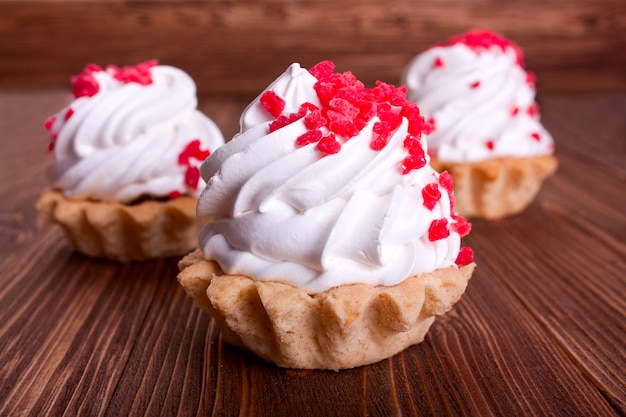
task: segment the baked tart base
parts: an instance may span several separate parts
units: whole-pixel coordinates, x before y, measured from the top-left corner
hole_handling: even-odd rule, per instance
[[[439,172],[447,171],[452,175],[454,182],[454,193],[456,198],[455,211],[465,217],[493,220],[520,213],[532,202],[539,191],[544,180],[555,172],[558,166],[558,160],[550,154],[536,157],[522,158],[511,157],[494,159],[473,163],[463,163],[447,162],[431,158],[431,166]]]
[[[410,277],[401,283],[391,287],[360,284],[338,286],[321,293],[310,293],[289,284],[257,281],[245,276],[225,275],[215,261],[205,260],[199,248],[180,260],[178,281],[199,307],[213,316],[221,330],[224,341],[252,352],[267,361],[286,368],[339,370],[374,363],[390,357],[410,346],[421,342],[437,315],[448,312],[463,294],[474,269],[475,263],[459,269],[452,267]]]
[[[165,201],[144,201],[136,204],[128,205],[112,202],[99,202],[66,198],[60,191],[45,191],[37,201],[37,211],[48,220],[61,226],[69,240],[77,251],[89,256],[121,261],[142,260],[175,256],[182,256],[197,247],[197,237],[202,226],[205,222],[195,216],[197,198],[183,196]]]

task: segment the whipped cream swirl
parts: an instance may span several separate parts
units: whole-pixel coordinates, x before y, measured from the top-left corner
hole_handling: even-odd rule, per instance
[[[113,66],[102,69],[94,65],[87,66],[84,72],[73,79],[75,100],[47,121],[46,125],[51,137],[51,145],[55,158],[46,171],[54,188],[61,189],[67,197],[127,203],[142,197],[164,197],[182,194],[197,196],[205,184],[199,177],[199,165],[209,153],[224,143],[222,134],[213,121],[197,110],[196,86],[192,79],[180,69],[150,62],[131,67],[118,68]]]
[[[430,119],[434,129],[428,138],[429,147],[432,154],[441,160],[453,162],[474,162],[499,157],[528,157],[549,154],[554,150],[553,138],[540,122],[533,74],[524,71],[521,48],[500,35],[487,31],[470,30],[465,34],[451,38],[448,44],[433,47],[416,56],[406,68],[401,81],[408,88],[408,99],[418,104],[425,117]]]
[[[403,175],[402,164],[408,153],[402,145],[408,134],[409,121],[404,116],[382,149],[375,150],[370,146],[379,116],[374,116],[351,138],[338,138],[342,148],[336,153],[321,153],[319,143],[296,144],[296,139],[310,131],[306,116],[277,128],[271,126],[275,119],[262,104],[263,96],[269,91],[285,101],[282,115],[299,112],[303,103],[323,107],[314,87],[319,80],[298,64],[294,64],[251,103],[241,116],[241,132],[212,154],[201,166],[201,173],[207,184],[199,199],[197,210],[199,216],[211,216],[216,219],[202,228],[200,244],[206,258],[217,261],[225,273],[246,275],[256,279],[286,282],[312,292],[320,292],[339,285],[358,283],[373,285],[394,285],[415,274],[455,265],[460,249],[461,234],[450,230],[457,224],[469,225],[463,219],[452,215],[450,196],[439,184],[439,175],[427,164]],[[438,195],[429,207],[425,207],[423,188],[429,185]],[[443,225],[443,235],[433,237],[433,223]],[[320,130],[327,135],[330,129],[326,126]]]

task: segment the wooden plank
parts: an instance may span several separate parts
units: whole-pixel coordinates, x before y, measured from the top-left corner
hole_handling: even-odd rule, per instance
[[[65,86],[70,75],[78,73],[88,63],[125,65],[153,58],[183,68],[195,78],[201,93],[255,95],[293,61],[309,66],[323,59],[333,59],[342,71],[351,70],[369,85],[378,79],[397,84],[401,73],[412,57],[429,46],[472,27],[488,27],[503,33],[519,43],[526,53],[528,67],[538,75],[539,87],[546,91],[616,89],[626,89],[626,56],[619,52],[626,50],[626,4],[621,0],[563,0],[496,2],[487,0],[420,2],[409,0],[395,1],[391,7],[387,2],[373,0],[334,2],[323,0],[300,2],[277,0],[261,2],[241,1],[45,1],[0,1],[0,87],[24,87]]]
[[[72,253],[59,231],[47,228],[37,235],[33,245],[13,254],[13,263],[3,263],[0,272],[2,283],[0,318],[0,365],[3,371],[0,375],[1,396],[0,415],[98,415],[106,408],[131,351],[151,300],[154,287],[151,282],[152,274],[146,265],[119,265],[91,260]],[[150,267],[159,270],[159,261]]]

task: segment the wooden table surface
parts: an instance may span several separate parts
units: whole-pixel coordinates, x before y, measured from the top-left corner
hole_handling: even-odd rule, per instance
[[[626,151],[625,92],[540,96],[543,122],[556,138],[560,170],[545,183],[537,200],[521,215],[496,222],[476,221],[467,242],[475,250],[478,267],[463,298],[451,313],[438,318],[423,343],[377,364],[339,372],[282,370],[223,343],[212,319],[197,309],[176,282],[178,259],[122,264],[92,259],[74,253],[59,230],[38,219],[33,205],[46,184],[43,171],[51,157],[46,150],[48,142],[42,121],[69,100],[66,91],[0,91],[0,412],[0,416],[138,416],[236,415],[247,416],[397,416],[402,415],[517,416],[626,416]],[[232,136],[246,100],[206,98],[199,106],[221,126],[226,136]]]

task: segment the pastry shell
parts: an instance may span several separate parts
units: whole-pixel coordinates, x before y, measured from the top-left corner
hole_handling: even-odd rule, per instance
[[[455,210],[462,216],[493,220],[520,213],[531,203],[539,191],[544,180],[555,172],[558,166],[558,161],[553,155],[544,155],[535,157],[521,158],[512,157],[491,159],[474,163],[467,163],[447,162],[432,158],[431,165],[437,172],[447,171],[452,175],[454,182],[454,194],[456,198]]]
[[[197,237],[204,221],[195,216],[196,198],[184,196],[162,202],[158,201],[144,201],[137,204],[129,205],[113,202],[99,202],[66,198],[61,192],[50,190],[43,193],[37,203],[37,211],[50,222],[59,224],[76,250],[88,256],[111,259],[120,261],[143,260],[173,256],[182,256],[197,247]]]
[[[197,249],[179,261],[178,281],[199,307],[212,315],[222,331],[223,341],[250,351],[267,361],[286,368],[339,370],[374,363],[390,357],[410,346],[421,342],[436,316],[449,311],[463,294],[474,269],[475,263],[459,269],[452,267],[414,276],[394,286],[372,286],[360,284],[338,286],[321,293],[309,293],[292,285],[276,282],[261,282],[245,276],[225,275],[215,261],[205,260],[201,251]]]

